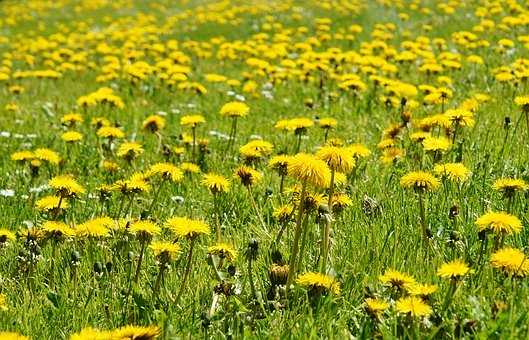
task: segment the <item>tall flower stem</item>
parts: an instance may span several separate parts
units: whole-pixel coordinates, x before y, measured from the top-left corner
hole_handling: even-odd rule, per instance
[[[427,229],[425,212],[424,201],[423,192],[419,190],[419,204],[420,216],[423,239],[424,246],[425,244],[426,246],[428,237],[427,233]]]
[[[443,309],[441,310],[445,311],[448,308],[453,297],[457,289],[457,281],[456,279],[452,279],[450,282],[450,287],[448,291],[443,304]]]
[[[160,193],[165,183],[165,177],[159,184],[154,194],[153,200],[152,201],[147,211],[149,215],[151,213],[158,199]]]
[[[297,257],[299,249],[299,242],[302,230],[302,219],[304,211],[304,202],[306,197],[307,189],[307,183],[305,180],[302,185],[298,210],[296,221],[295,231],[290,258],[289,265],[289,270],[287,278],[286,288],[286,292],[288,292],[289,287],[293,279],[296,274],[296,265]]]
[[[160,287],[163,277],[166,266],[166,264],[165,262],[161,262],[159,266],[159,272],[158,272],[154,287],[153,288],[153,300],[155,301],[157,300]]]
[[[215,225],[216,237],[216,241],[217,243],[221,242],[222,237],[221,233],[220,222],[220,211],[218,203],[218,198],[217,194],[213,194],[214,207],[215,213],[214,211],[215,217]]]
[[[145,238],[141,238],[141,247],[137,265],[135,273],[134,282],[136,285],[138,282],[139,276],[145,250],[146,245],[147,243],[147,239]]]
[[[332,210],[332,202],[334,193],[334,189],[335,171],[331,169],[331,174],[329,192],[328,202],[328,206],[330,217],[326,222],[323,230],[321,250],[322,258],[321,272],[326,274],[327,262],[330,246],[330,235],[332,220],[333,211]]]
[[[184,274],[181,284],[180,289],[174,301],[174,305],[178,303],[185,289],[188,278],[192,268],[192,259],[193,251],[195,243],[195,238],[191,238],[190,242],[190,246],[187,258],[186,268]]]
[[[301,143],[302,134],[300,132],[297,136],[296,152],[294,153],[299,153],[300,149]]]
[[[192,145],[192,162],[195,162],[195,158],[196,140],[196,128],[194,125],[192,128],[192,140],[193,138]]]
[[[308,225],[309,215],[305,214],[302,225],[302,234],[301,247],[299,253],[298,259],[298,263],[296,267],[298,269],[302,267],[305,249],[307,243],[308,231]]]
[[[262,226],[262,227],[266,229],[266,225],[264,221],[261,213],[257,205],[253,196],[253,191],[252,193],[251,185],[248,185],[247,188],[250,199],[251,204]]]

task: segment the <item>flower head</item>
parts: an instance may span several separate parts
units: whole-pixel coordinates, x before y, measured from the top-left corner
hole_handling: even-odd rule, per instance
[[[198,125],[206,122],[205,118],[201,115],[185,115],[180,118],[180,125],[184,126],[188,126],[192,128],[194,128]]]
[[[85,192],[84,187],[79,184],[71,175],[60,175],[50,179],[48,183],[51,188],[55,189],[58,195],[64,197],[77,197]]]
[[[509,247],[498,250],[492,254],[491,259],[491,264],[493,268],[499,269],[507,275],[517,277],[526,277],[529,273],[529,259],[521,250]]]
[[[220,111],[221,116],[234,117],[244,117],[248,115],[250,109],[249,108],[245,103],[236,101],[232,101],[227,103],[223,105]]]
[[[218,256],[218,257],[226,259],[228,261],[233,262],[237,256],[237,253],[235,249],[230,245],[226,243],[219,243],[212,246],[208,247],[208,254]]]
[[[454,279],[459,279],[465,276],[471,272],[470,268],[468,266],[464,261],[460,260],[455,260],[450,262],[442,264],[438,270],[437,275],[443,278]]]
[[[141,238],[146,237],[152,237],[152,236],[160,234],[161,230],[161,228],[153,222],[146,220],[141,220],[131,223],[131,224],[129,228],[130,232],[137,235]]]
[[[470,175],[470,170],[461,163],[448,163],[444,164],[439,164],[434,167],[434,172],[439,176],[443,176],[451,180],[459,182],[464,182]]]
[[[330,170],[326,163],[312,155],[303,153],[299,153],[291,158],[288,165],[288,174],[293,177],[302,182],[306,182],[315,186],[322,187],[326,187],[330,181]]]
[[[234,175],[240,180],[243,185],[247,187],[252,185],[261,180],[262,176],[262,174],[256,170],[253,169],[246,166],[242,166],[237,169],[236,170]]]
[[[155,256],[163,260],[163,262],[168,262],[176,258],[180,252],[181,248],[179,245],[172,242],[162,241],[155,241],[150,244],[149,248],[154,252]]]
[[[334,278],[324,274],[312,272],[309,272],[304,274],[299,275],[296,281],[299,285],[309,288],[314,293],[319,294],[329,292],[339,296],[340,292],[340,286],[338,282]]]
[[[170,163],[157,163],[152,165],[147,172],[147,178],[156,175],[161,175],[162,179],[167,179],[173,182],[180,182],[184,177],[182,171],[176,166]]]
[[[316,153],[316,157],[326,162],[330,169],[334,171],[346,173],[351,171],[355,163],[353,154],[349,148],[330,146],[324,146]]]
[[[431,174],[426,172],[420,171],[415,172],[411,172],[403,176],[400,181],[400,185],[405,188],[412,188],[416,190],[426,191],[430,191],[438,188],[440,184],[439,180]]]
[[[191,239],[201,235],[210,235],[210,229],[208,225],[204,222],[200,220],[196,220],[183,217],[175,217],[171,218],[167,221],[168,226],[175,235],[182,238],[186,238]]]
[[[208,173],[203,176],[202,184],[206,186],[213,194],[221,193],[230,191],[229,190],[230,184],[228,180],[224,177],[220,175],[212,173]]]
[[[502,212],[488,212],[477,219],[475,223],[478,227],[480,231],[490,231],[498,234],[502,233],[509,234],[513,233],[517,233],[521,231],[522,227],[521,221],[515,216]]]
[[[162,117],[158,115],[151,115],[144,120],[142,126],[143,124],[143,129],[146,130],[153,132],[159,131],[165,127],[165,119]]]
[[[521,179],[507,178],[503,178],[496,180],[493,184],[492,189],[502,192],[505,196],[509,197],[513,196],[515,192],[521,191],[525,191],[529,189],[529,185],[525,181]]]
[[[431,307],[427,304],[420,298],[415,296],[411,296],[407,297],[404,297],[396,301],[395,307],[398,313],[404,314],[408,314],[413,317],[420,317],[429,316],[433,312]]]
[[[375,317],[380,317],[380,316],[383,312],[389,308],[389,303],[381,299],[375,298],[369,298],[365,299],[365,307],[368,313]]]
[[[383,275],[379,276],[379,280],[385,285],[399,288],[403,288],[408,285],[411,285],[416,283],[415,279],[411,276],[405,273],[403,273],[393,269],[387,269]]]

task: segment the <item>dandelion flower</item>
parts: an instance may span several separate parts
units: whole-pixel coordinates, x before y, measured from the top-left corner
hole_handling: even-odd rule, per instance
[[[506,274],[506,275],[518,277],[526,277],[529,273],[529,259],[521,250],[509,247],[507,247],[497,251],[491,255],[491,263],[492,267],[500,270]]]
[[[464,261],[460,260],[455,260],[441,265],[436,274],[442,278],[453,279],[458,279],[463,277],[471,272],[470,268],[468,266]]]
[[[230,191],[229,190],[230,184],[228,180],[224,177],[220,175],[212,173],[208,173],[203,176],[202,184],[206,186],[213,194],[221,193]]]
[[[475,223],[478,227],[480,231],[490,231],[498,234],[502,233],[509,234],[513,233],[517,233],[521,231],[522,227],[521,221],[515,216],[502,212],[488,212],[477,219]]]
[[[210,235],[210,229],[208,225],[204,222],[199,220],[195,220],[183,217],[175,217],[170,219],[166,222],[168,226],[175,235],[182,238],[187,238],[192,239],[200,235]]]
[[[55,189],[58,195],[62,197],[77,197],[85,192],[84,187],[79,184],[71,175],[61,175],[51,178],[48,183],[51,188]]]
[[[180,118],[180,125],[183,126],[188,126],[192,128],[194,128],[198,125],[206,122],[205,118],[201,115],[185,115]]]
[[[316,154],[316,157],[326,162],[330,169],[338,172],[347,173],[351,171],[354,166],[354,159],[353,154],[349,148],[329,146],[322,147]]]
[[[48,196],[42,197],[42,198],[36,201],[35,206],[37,210],[42,211],[50,211],[57,208],[59,205],[60,200],[61,202],[61,197],[50,195]],[[68,207],[68,203],[66,199],[62,199],[62,201],[60,207],[61,209],[65,209]]]
[[[529,185],[525,181],[521,179],[507,178],[503,178],[496,180],[493,184],[492,189],[502,192],[505,196],[509,197],[513,196],[515,192],[520,191],[525,191],[529,189]]]
[[[306,182],[315,186],[322,187],[326,187],[330,181],[330,177],[331,175],[330,170],[326,163],[312,155],[300,153],[292,157],[288,165],[288,174],[303,183]]]
[[[312,272],[309,272],[304,274],[299,275],[296,281],[301,286],[307,287],[312,291],[310,292],[318,295],[322,293],[329,292],[335,295],[340,295],[340,286],[338,282],[334,278],[324,274]]]
[[[150,244],[149,247],[154,253],[156,257],[162,257],[168,261],[176,258],[180,252],[181,248],[179,245],[172,242],[162,241],[155,241]]]
[[[365,300],[365,307],[368,312],[373,316],[378,317],[386,310],[389,308],[389,303],[381,299],[375,298],[368,298],[366,299]]]
[[[408,314],[413,317],[422,317],[429,316],[433,312],[432,308],[421,299],[421,298],[413,296],[408,296],[410,297],[405,297],[401,298],[396,302],[395,307],[398,313],[404,314]]]
[[[240,166],[235,172],[234,176],[240,179],[240,180],[243,185],[247,187],[252,185],[261,180],[262,176],[263,175],[256,170],[255,170],[246,166]]]
[[[426,191],[430,191],[438,188],[440,184],[439,180],[431,174],[426,172],[420,171],[415,172],[411,172],[403,176],[400,181],[400,185],[405,188],[412,188],[416,190]]]
[[[162,229],[153,222],[145,220],[141,220],[139,221],[134,222],[130,225],[129,229],[131,233],[136,234],[141,237],[144,236],[152,237],[152,236],[160,234],[161,230]]]
[[[221,116],[234,117],[244,117],[248,115],[250,108],[244,103],[243,102],[233,101],[234,102],[230,102],[223,105],[220,111]]]
[[[461,163],[447,163],[445,164],[439,164],[434,167],[434,172],[439,176],[445,176],[451,180],[459,182],[463,182],[469,178],[470,174],[470,170]]]
[[[411,276],[405,273],[403,273],[393,269],[387,269],[383,275],[379,276],[379,280],[385,285],[386,285],[398,288],[403,288],[408,285],[412,285],[416,283],[415,279]]]
[[[219,243],[212,246],[208,247],[207,252],[208,250],[208,254],[218,256],[219,258],[223,258],[230,262],[233,262],[237,256],[237,252],[236,251],[231,245],[224,243]]]

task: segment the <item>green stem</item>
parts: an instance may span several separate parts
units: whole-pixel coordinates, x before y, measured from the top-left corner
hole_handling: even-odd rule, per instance
[[[326,273],[327,266],[327,262],[330,246],[330,235],[333,213],[332,206],[332,202],[334,193],[334,189],[335,171],[332,169],[331,174],[328,202],[328,207],[330,216],[328,220],[326,221],[325,226],[323,230],[322,245],[321,249],[322,259],[321,272]]]
[[[302,219],[304,211],[304,203],[306,195],[307,187],[307,181],[305,180],[302,185],[302,189],[301,191],[297,217],[296,222],[294,238],[292,246],[289,264],[289,270],[287,278],[286,291],[288,293],[289,286],[291,285],[293,279],[296,274],[296,268],[297,256],[299,249],[299,240],[301,235],[302,229]]]
[[[141,242],[141,247],[137,265],[135,273],[134,282],[136,285],[138,282],[139,276],[142,262],[143,260],[144,253],[147,242],[147,240],[146,239],[142,239]]]
[[[178,303],[182,295],[186,285],[187,281],[188,278],[191,271],[192,265],[192,259],[193,251],[195,243],[195,238],[191,238],[189,252],[188,254],[186,267],[179,292],[178,293],[174,302],[174,305]]]

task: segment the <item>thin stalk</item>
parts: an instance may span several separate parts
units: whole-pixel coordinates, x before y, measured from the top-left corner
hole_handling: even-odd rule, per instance
[[[195,243],[195,238],[191,238],[189,251],[187,259],[186,267],[183,278],[182,280],[180,289],[174,301],[174,305],[178,303],[185,289],[186,283],[192,268],[192,259],[193,251]]]
[[[302,191],[301,189],[300,199],[297,218],[296,221],[295,231],[290,258],[289,265],[289,270],[287,278],[286,291],[287,293],[291,283],[293,279],[296,274],[296,267],[297,257],[299,249],[299,240],[301,235],[302,229],[302,219],[304,211],[304,203],[307,191],[307,183],[305,180],[302,185]]]
[[[196,140],[196,128],[194,125],[192,128],[192,136],[193,140],[192,145],[192,161],[195,162],[195,158]]]
[[[334,168],[331,172],[330,186],[329,189],[328,205],[330,217],[326,222],[323,231],[322,244],[321,248],[322,260],[321,272],[326,274],[327,262],[330,246],[330,235],[332,220],[333,216],[332,203],[334,192],[335,169]]]
[[[153,199],[147,211],[149,215],[151,213],[158,199],[158,198],[163,186],[164,186],[166,180],[163,178],[162,180],[155,191]]]
[[[297,268],[301,268],[303,263],[303,254],[304,254],[307,242],[308,232],[308,226],[309,214],[305,214],[303,221],[302,228],[303,231],[301,243],[301,247],[299,252]]]
[[[144,253],[147,242],[147,239],[143,238],[141,240],[141,247],[137,265],[135,273],[134,282],[136,285],[138,282],[139,276],[142,262],[143,260]]]
[[[161,264],[160,262],[159,271],[153,289],[153,300],[156,301],[158,297],[159,288],[160,288],[164,272],[166,267],[166,263],[162,262]]]
[[[424,244],[428,243],[427,242],[427,230],[425,212],[423,198],[424,200],[422,191],[419,191],[419,204],[420,216],[421,224],[423,239]]]
[[[266,229],[266,225],[263,219],[259,209],[256,203],[252,192],[251,185],[248,185],[247,188],[250,199],[251,204],[262,226],[262,227]]]

